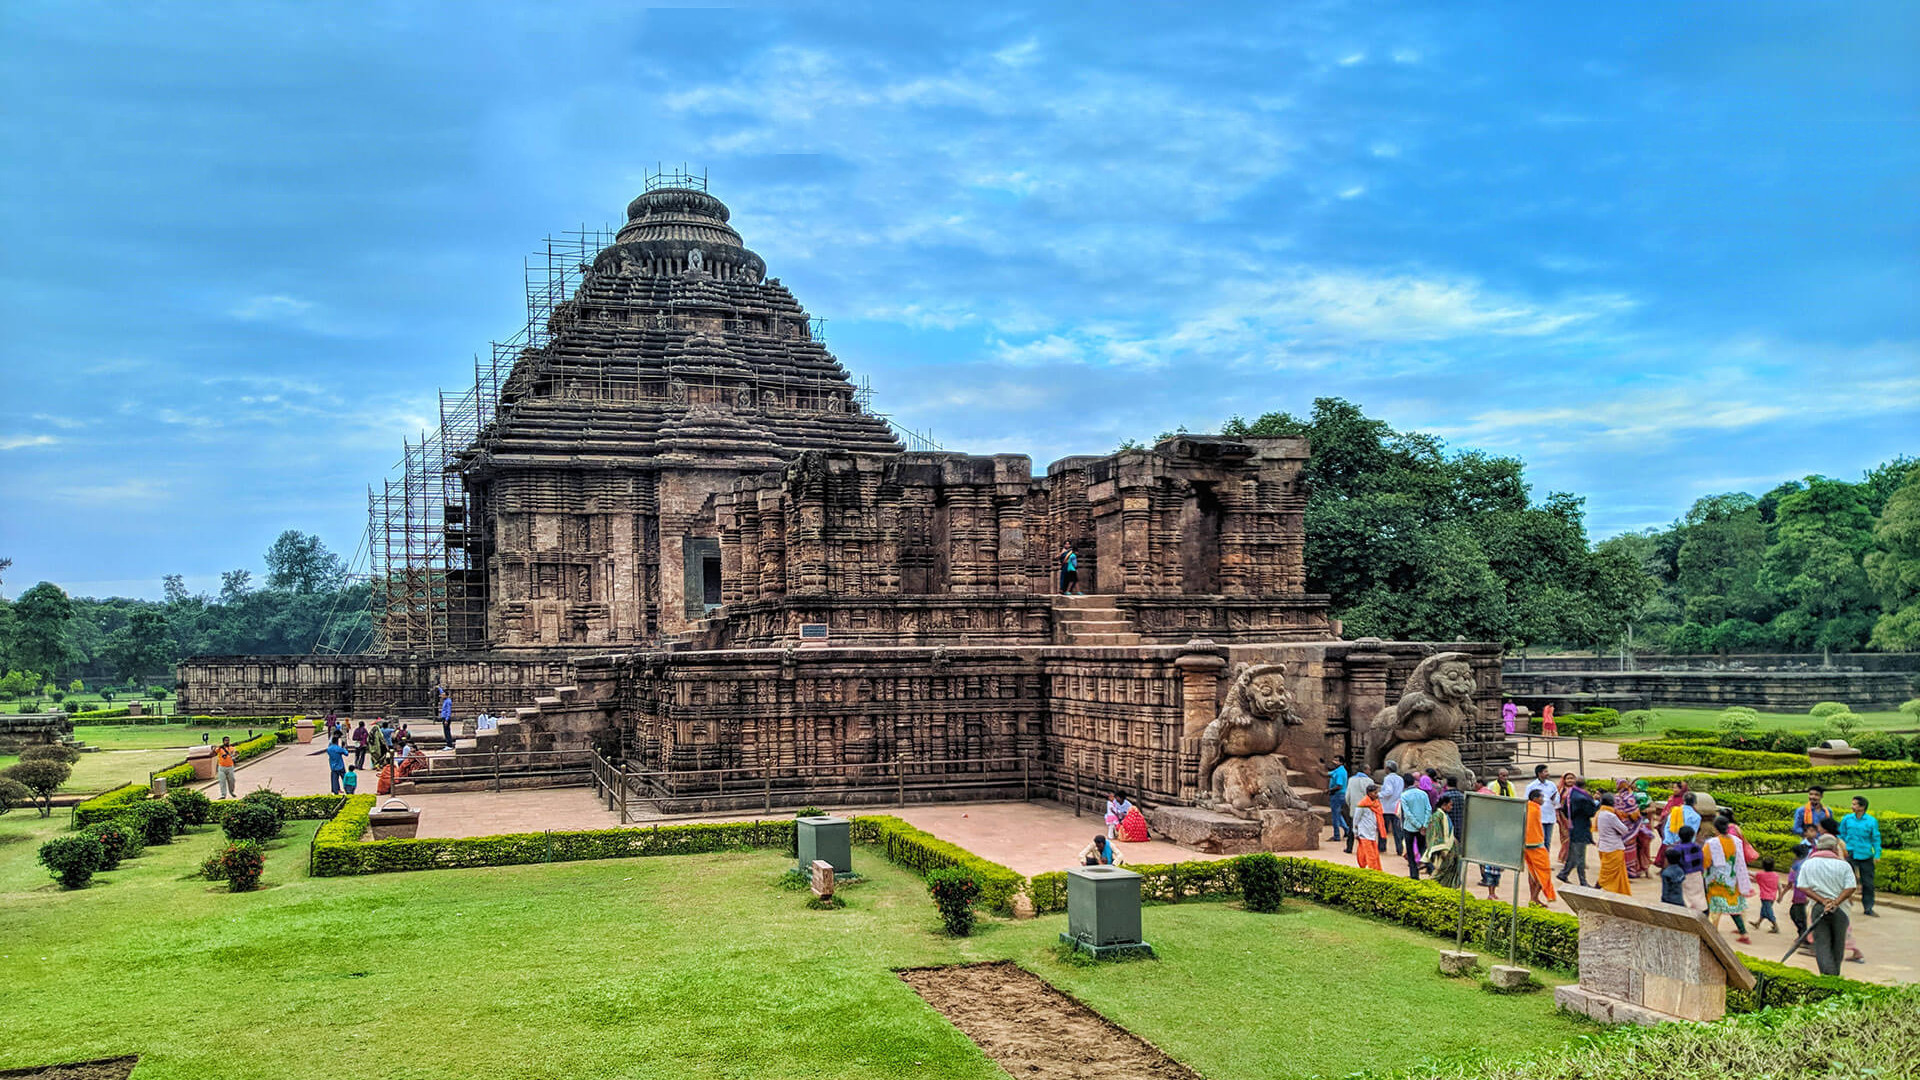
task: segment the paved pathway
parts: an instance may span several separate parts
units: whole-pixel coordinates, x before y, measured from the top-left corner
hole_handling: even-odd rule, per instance
[[[846,812],[888,813],[1024,875],[1067,868],[1094,834],[1105,831],[1101,818],[1089,811],[1077,817],[1069,808],[1048,801],[848,808]],[[404,796],[422,812],[421,837],[464,837],[516,832],[620,827],[621,822],[587,787],[519,791],[434,793]],[[1855,903],[1854,931],[1868,962],[1844,965],[1848,977],[1886,983],[1920,981],[1920,898],[1881,895],[1879,918],[1862,918]],[[329,785],[326,762],[317,742],[308,748],[290,746],[240,766],[237,777],[242,794],[263,785],[287,795],[326,793]],[[1118,845],[1126,861],[1156,863],[1219,858],[1161,841]],[[1777,958],[1792,942],[1790,921],[1781,935],[1759,931],[1749,946],[1733,943],[1730,921],[1722,932],[1736,949],[1769,959]],[[769,815],[741,814],[669,818],[649,815],[629,822],[634,828],[669,822],[748,820]],[[1340,846],[1325,841],[1313,857],[1352,867],[1356,860]],[[1658,900],[1658,879],[1634,880],[1635,896]],[[1385,851],[1382,857],[1388,872],[1405,873],[1405,861]],[[1811,955],[1802,953],[1789,963],[1814,971]],[[1512,898],[1512,872],[1504,877],[1499,898]],[[1590,851],[1589,880],[1597,882],[1598,857]],[[1564,913],[1566,905],[1556,902],[1547,906]],[[371,790],[371,770],[365,774],[366,790]]]

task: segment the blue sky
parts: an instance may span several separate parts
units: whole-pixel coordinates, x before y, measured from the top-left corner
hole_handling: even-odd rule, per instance
[[[626,4],[381,6],[13,3],[0,7],[0,269],[6,332],[0,336],[0,555],[14,558],[7,593],[47,578],[80,593],[155,596],[166,572],[211,589],[224,568],[251,567],[282,528],[312,530],[346,554],[364,531],[365,494],[435,414],[437,389],[471,381],[471,358],[524,320],[521,260],[548,232],[613,222],[659,161],[705,167],[747,241],[827,326],[830,346],[899,421],[955,449],[1057,457],[1340,395],[1401,426],[1527,460],[1535,488],[1584,494],[1595,537],[1670,521],[1698,496],[1819,472],[1848,478],[1897,453],[1920,453],[1920,65],[1920,7],[1910,4],[1389,5],[1279,4],[642,9]]]

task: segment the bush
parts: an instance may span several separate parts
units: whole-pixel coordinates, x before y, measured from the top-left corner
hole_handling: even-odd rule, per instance
[[[78,833],[54,838],[41,845],[37,856],[64,888],[75,889],[86,887],[95,872],[104,866],[106,855],[104,845],[99,837],[85,833]]]
[[[35,798],[32,792],[22,784],[11,778],[0,774],[0,815],[14,808],[31,804]]]
[[[264,854],[258,843],[251,840],[241,840],[227,846],[219,855],[221,871],[232,892],[248,891],[256,887],[264,869]]]
[[[140,831],[120,822],[111,821],[93,824],[83,832],[97,837],[103,845],[104,855],[100,871],[115,870],[124,859],[135,857],[144,849],[144,836]]]
[[[266,806],[272,810],[276,816],[284,820],[286,815],[285,796],[266,788],[261,788],[247,794],[241,799],[243,803]]]
[[[222,829],[229,840],[262,842],[276,838],[282,830],[283,820],[275,806],[264,801],[245,801],[229,809],[221,818]]]
[[[140,832],[147,845],[159,845],[170,844],[180,828],[180,817],[170,802],[163,800],[151,800],[130,805],[113,819],[124,823]]]
[[[167,799],[174,807],[183,826],[197,826],[206,824],[210,820],[212,800],[202,792],[186,788],[175,788],[168,792]]]
[[[70,765],[76,763],[80,756],[80,752],[72,747],[56,744],[44,744],[23,748],[18,755],[21,761],[46,760],[59,761]]]
[[[70,715],[79,713],[83,707],[80,701],[70,699],[64,702],[63,709]]]
[[[1650,724],[1657,720],[1657,714],[1650,710],[1641,709],[1627,712],[1621,717],[1623,725],[1632,727],[1636,733],[1644,734]]]
[[[120,788],[114,789],[82,802],[74,808],[74,826],[83,828],[96,822],[113,818],[128,806],[150,798],[150,785],[142,783],[130,783]]]
[[[981,895],[981,884],[970,870],[955,866],[935,869],[926,875],[928,890],[933,899],[947,933],[956,937],[969,936],[975,923],[974,905]]]
[[[212,853],[202,862],[198,871],[198,876],[210,881],[226,881],[226,872],[223,860],[224,849]]]
[[[1720,735],[1718,729],[1681,727],[1673,727],[1662,730],[1662,741],[1717,741]]]
[[[1628,742],[1620,745],[1616,754],[1620,760],[1649,763],[1735,770],[1791,769],[1797,766],[1806,766],[1805,756],[1733,750],[1697,743],[1652,742]]]
[[[1831,701],[1822,701],[1810,708],[1807,714],[1817,719],[1824,719],[1832,715],[1851,711],[1850,706],[1844,703]]]
[[[156,685],[147,687],[146,696],[155,701],[162,701],[168,696],[169,691],[162,687]]]
[[[1780,731],[1775,733],[1765,748],[1776,753],[1803,755],[1816,741],[1813,732]]]
[[[1731,706],[1721,711],[1718,723],[1721,734],[1738,736],[1747,734],[1759,728],[1759,716],[1756,710],[1742,706]]]
[[[1899,707],[1898,711],[1917,720],[1920,720],[1920,698],[1915,698],[1904,703]]]
[[[71,775],[72,767],[65,762],[43,759],[39,760],[24,760],[7,768],[2,775],[16,782],[26,789],[40,809],[40,817],[51,816],[51,798]]]
[[[1912,757],[1912,745],[1906,737],[1886,732],[1869,732],[1850,742],[1858,750],[1864,759],[1887,761],[1904,761]]]
[[[1281,908],[1284,890],[1281,868],[1278,859],[1270,853],[1261,852],[1239,856],[1233,860],[1245,906],[1248,910],[1261,913],[1277,912]]]

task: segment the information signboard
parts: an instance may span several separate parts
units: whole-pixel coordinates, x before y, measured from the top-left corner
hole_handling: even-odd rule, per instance
[[[1467,797],[1466,820],[1461,856],[1467,861],[1501,868],[1518,870],[1524,868],[1523,855],[1527,800],[1480,793],[1469,793]]]

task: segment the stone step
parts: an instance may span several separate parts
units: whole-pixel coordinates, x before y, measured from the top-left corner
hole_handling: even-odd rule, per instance
[[[1052,603],[1055,608],[1079,609],[1096,608],[1117,608],[1117,601],[1113,596],[1093,595],[1071,596],[1057,595],[1052,597]]]
[[[571,702],[577,699],[578,695],[578,688],[574,686],[564,686],[554,688],[553,693],[560,701]]]
[[[1132,633],[1100,633],[1096,634],[1073,634],[1069,644],[1096,647],[1103,647],[1136,645],[1142,643],[1140,635]]]
[[[1125,632],[1131,630],[1131,622],[1125,619],[1091,619],[1087,620],[1061,620],[1056,624],[1072,633]]]

